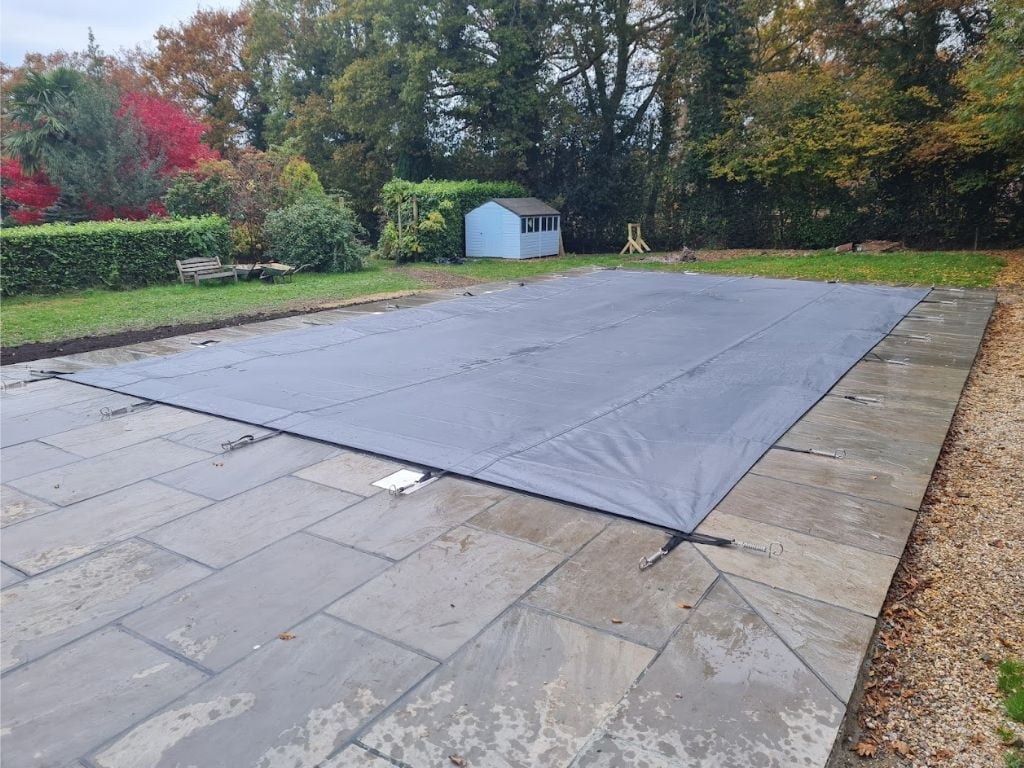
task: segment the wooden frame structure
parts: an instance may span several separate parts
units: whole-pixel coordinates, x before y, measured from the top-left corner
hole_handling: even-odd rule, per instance
[[[641,233],[641,228],[639,223],[627,223],[627,242],[619,254],[650,252],[651,248],[644,240]]]

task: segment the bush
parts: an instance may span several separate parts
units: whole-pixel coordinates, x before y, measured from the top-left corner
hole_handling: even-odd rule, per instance
[[[226,216],[230,213],[231,187],[224,175],[215,172],[204,176],[191,172],[182,172],[177,175],[163,198],[163,202],[167,210],[172,216],[185,217],[196,217],[212,214]]]
[[[32,227],[5,228],[0,234],[0,286],[5,297],[25,293],[48,293],[83,289],[93,287],[127,288],[174,280],[177,276],[175,260],[196,257],[217,257],[225,261],[229,258],[231,246],[229,224],[220,217],[210,216],[201,218],[164,220],[87,222],[76,224],[55,223]]]
[[[267,255],[272,260],[296,266],[308,264],[316,271],[346,272],[361,269],[369,248],[360,239],[366,235],[351,210],[339,202],[335,202],[325,197],[310,197],[292,205],[272,212],[267,216],[265,228],[270,245]]]
[[[518,183],[505,181],[482,182],[474,180],[456,181],[431,179],[418,183],[396,179],[384,185],[382,192],[383,214],[382,241],[379,245],[380,255],[400,261],[438,261],[461,257],[464,253],[464,215],[491,198],[528,196],[528,191]],[[402,236],[398,238],[398,211],[401,210]]]

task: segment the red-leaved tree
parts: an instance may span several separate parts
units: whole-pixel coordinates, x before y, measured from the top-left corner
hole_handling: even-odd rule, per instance
[[[19,160],[4,158],[0,162],[0,177],[2,184],[3,208],[9,208],[11,217],[21,224],[37,223],[43,220],[43,211],[56,203],[60,193],[59,189],[50,183],[45,173],[40,171],[28,176],[24,174]]]
[[[183,109],[171,102],[144,92],[130,92],[123,97],[120,114],[132,113],[140,123],[147,140],[147,149],[152,160],[163,158],[161,174],[167,175],[194,169],[200,161],[217,159],[219,154],[201,141],[207,129],[204,124],[190,117]]]

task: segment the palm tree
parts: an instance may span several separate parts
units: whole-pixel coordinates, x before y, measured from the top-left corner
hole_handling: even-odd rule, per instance
[[[19,160],[25,173],[30,174],[42,169],[42,162],[48,148],[69,138],[66,117],[74,95],[82,83],[82,74],[67,68],[59,67],[47,72],[28,72],[24,81],[10,88],[6,100],[6,117],[10,132],[5,138],[4,151]]]

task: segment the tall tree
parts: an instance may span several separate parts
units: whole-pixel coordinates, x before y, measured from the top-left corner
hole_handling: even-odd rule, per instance
[[[240,143],[246,143],[265,148],[264,123],[268,107],[258,89],[248,50],[248,29],[251,17],[249,7],[245,5],[235,11],[199,9],[190,19],[175,28],[161,26],[155,34],[157,52],[143,58],[142,67],[152,78],[161,94],[189,106],[195,114],[201,115],[211,128],[205,139],[219,150]]]

